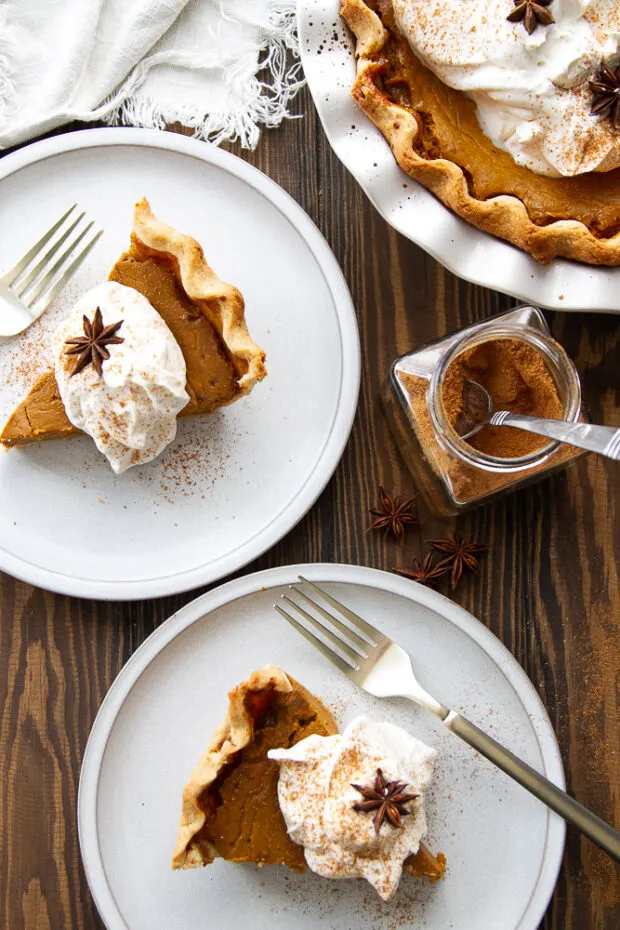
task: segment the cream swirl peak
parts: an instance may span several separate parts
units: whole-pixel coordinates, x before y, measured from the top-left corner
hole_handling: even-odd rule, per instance
[[[67,319],[63,321],[54,335],[55,374],[64,407],[71,423],[91,436],[100,452],[104,454],[115,472],[120,473],[135,465],[151,461],[175,438],[177,416],[190,400],[185,388],[186,368],[184,357],[168,326],[145,297],[132,288],[116,283],[108,282],[92,289],[82,296]],[[67,352],[66,341],[83,335],[83,317],[93,320],[98,307],[101,313],[104,327],[123,321],[117,335],[123,342],[107,347],[110,357],[102,362],[101,374],[90,364],[74,375],[77,358]]]
[[[424,795],[431,781],[436,751],[389,722],[375,722],[365,717],[356,717],[341,734],[327,737],[310,736],[288,749],[270,750],[269,758],[280,762],[278,793],[280,805],[291,839],[304,847],[306,863],[317,874],[331,878],[366,878],[385,901],[394,895],[401,877],[404,860],[419,849],[420,842],[427,832],[424,802]],[[373,785],[378,768],[386,779],[406,784],[406,792],[418,796],[406,804],[407,814],[402,816],[402,828],[397,828],[385,819],[377,832],[372,814],[356,810],[355,805],[364,799],[354,785]]]
[[[530,36],[520,22],[510,22],[507,17],[516,8],[512,0],[392,0],[399,26],[417,57],[447,85],[468,94],[476,104],[480,127],[496,146],[509,152],[515,162],[545,176],[571,176],[594,171],[608,171],[620,166],[620,134],[609,119],[590,115],[593,96],[588,83],[597,79],[603,59],[614,67],[620,59],[620,4],[615,0],[554,0],[547,8],[556,22],[548,26],[538,25]]]

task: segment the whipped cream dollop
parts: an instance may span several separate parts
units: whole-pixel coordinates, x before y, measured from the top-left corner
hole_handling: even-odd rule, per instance
[[[304,855],[309,868],[321,876],[332,878],[366,878],[385,901],[393,896],[399,884],[404,860],[418,850],[420,841],[427,833],[424,795],[431,781],[435,751],[399,727],[387,722],[376,722],[362,716],[353,720],[341,734],[327,737],[312,735],[288,749],[270,750],[268,757],[281,763],[278,790],[279,802],[291,839],[304,847]],[[396,828],[384,820],[377,834],[373,821],[373,814],[355,811],[354,804],[364,799],[351,783],[372,786],[379,767],[387,781],[406,782],[406,792],[418,794],[418,798],[405,806],[412,813],[402,817],[403,828]]]
[[[417,57],[446,84],[468,94],[475,101],[481,128],[496,146],[509,152],[515,162],[545,176],[571,176],[594,171],[608,171],[620,166],[620,135],[609,119],[590,115],[593,96],[588,82],[597,79],[603,59],[614,69],[620,60],[620,3],[616,0],[554,0],[548,8],[556,22],[549,26],[538,25],[530,36],[521,22],[511,23],[506,18],[515,7],[513,0],[392,0],[397,21]]]
[[[89,434],[117,474],[133,466],[153,460],[176,437],[177,416],[190,400],[186,390],[186,365],[181,349],[163,319],[144,296],[132,288],[113,282],[107,282],[85,293],[54,334],[53,342],[56,379],[68,418],[75,427]],[[84,336],[83,315],[92,322],[97,308],[101,311],[104,327],[123,321],[116,335],[123,339],[123,343],[107,346],[111,358],[103,361],[101,377],[91,365],[72,377],[77,357],[66,353],[66,339]]]

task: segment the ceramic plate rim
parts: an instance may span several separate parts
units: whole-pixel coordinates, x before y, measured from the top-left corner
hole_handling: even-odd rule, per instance
[[[307,81],[319,118],[332,150],[357,182],[380,215],[398,232],[416,244],[452,273],[465,281],[507,294],[521,301],[550,309],[570,311],[620,313],[620,300],[618,296],[618,280],[605,282],[602,275],[612,272],[620,276],[620,270],[607,266],[596,266],[557,258],[551,266],[542,266],[522,250],[467,223],[451,211],[428,190],[410,178],[398,167],[395,184],[382,173],[373,184],[365,175],[368,165],[357,163],[348,156],[342,134],[337,125],[340,116],[348,126],[352,119],[357,123],[363,123],[365,133],[387,144],[379,130],[354,102],[348,92],[346,98],[337,99],[330,83],[330,105],[322,99],[328,83],[315,80],[311,64],[313,57],[307,50],[306,39],[314,27],[312,20],[326,11],[326,2],[338,6],[338,0],[296,0],[301,59]],[[429,242],[430,233],[424,223],[401,222],[393,209],[403,177],[415,187],[418,203],[428,204],[432,201],[442,209],[446,227],[442,234]],[[554,267],[562,271],[562,289],[570,290],[570,282],[590,275],[590,302],[552,293],[546,277]],[[466,248],[451,247],[452,236],[449,226],[455,219],[466,243]],[[322,48],[322,60],[329,56],[329,48]],[[329,19],[340,18],[336,9]],[[498,262],[499,247],[504,261]],[[601,305],[593,303],[598,298]],[[597,288],[591,286],[596,280]]]
[[[560,787],[565,788],[564,770],[558,743],[546,710],[532,683],[517,661],[496,636],[466,610],[435,591],[387,572],[362,566],[324,563],[310,563],[278,567],[244,576],[225,583],[198,597],[173,614],[149,636],[124,665],[105,696],[94,721],[84,753],[79,783],[77,807],[79,844],[88,885],[100,915],[108,930],[131,930],[121,916],[108,883],[98,844],[97,821],[97,800],[101,767],[112,728],[134,686],[155,658],[180,634],[214,610],[264,589],[293,583],[301,572],[311,580],[355,584],[398,595],[434,610],[470,637],[492,660],[514,689],[527,713],[545,765],[544,774]],[[549,815],[542,864],[537,883],[518,925],[512,930],[537,930],[553,893],[563,857],[566,824],[560,818]]]
[[[339,401],[324,448],[312,471],[284,511],[242,545],[220,558],[189,570],[145,580],[119,581],[78,578],[36,565],[0,547],[0,570],[28,583],[65,595],[112,600],[134,600],[172,595],[214,582],[241,568],[270,549],[300,521],[316,501],[336,470],[348,441],[357,408],[361,375],[361,352],[355,308],[343,273],[327,242],[310,217],[296,201],[272,179],[238,157],[211,144],[174,133],[158,130],[123,127],[85,129],[42,140],[12,152],[0,159],[0,184],[9,176],[30,165],[48,158],[74,151],[122,145],[152,148],[197,158],[233,175],[265,197],[298,232],[317,264],[332,298],[341,342],[342,372]]]

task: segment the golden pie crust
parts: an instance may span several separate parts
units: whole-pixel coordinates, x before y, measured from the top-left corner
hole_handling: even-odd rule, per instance
[[[255,384],[266,376],[265,353],[251,338],[246,324],[244,300],[237,288],[221,280],[208,264],[201,247],[193,238],[177,231],[155,217],[146,199],[135,204],[133,228],[129,250],[121,256],[110,273],[109,279],[135,288],[147,298],[170,328],[183,353],[187,369],[187,390],[190,400],[179,416],[207,415],[222,406],[232,403],[251,391]],[[0,443],[9,446],[80,435],[67,417],[53,371],[47,371],[37,382],[9,419],[0,436]]]
[[[315,696],[276,666],[269,665],[257,671],[230,692],[227,716],[214,735],[183,791],[181,820],[172,859],[173,869],[186,869],[210,865],[217,856],[233,862],[253,862],[261,866],[277,863],[296,871],[304,871],[306,867],[303,848],[290,839],[280,810],[277,793],[279,766],[266,757],[269,749],[291,746],[312,734],[327,736],[337,733],[337,725],[331,714]],[[445,870],[445,857],[441,854],[435,857],[422,845],[419,852],[405,862],[405,870],[414,875],[427,877],[431,882],[441,878]]]
[[[252,861],[262,865],[278,862],[301,872],[305,865],[302,847],[292,842],[288,836],[277,798],[278,764],[266,758],[268,749],[291,745],[312,734],[327,736],[337,733],[337,723],[320,701],[276,666],[268,665],[254,673],[230,692],[228,713],[193,772],[183,792],[181,820],[172,861],[173,869],[184,869],[208,865],[218,856],[235,862]]]
[[[445,85],[417,59],[395,23],[391,0],[342,0],[342,15],[356,38],[357,75],[351,92],[361,108],[385,136],[400,167],[468,223],[520,247],[545,265],[558,256],[598,265],[620,265],[620,170],[586,174],[571,178],[543,177],[516,163],[509,154],[496,148],[479,127],[474,103],[462,93]]]

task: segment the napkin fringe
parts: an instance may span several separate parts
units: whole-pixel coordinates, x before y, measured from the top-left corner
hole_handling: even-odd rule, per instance
[[[114,125],[130,125],[161,129],[172,123],[179,123],[193,130],[194,137],[217,145],[224,141],[239,141],[243,148],[255,149],[258,143],[261,125],[270,128],[278,126],[286,118],[300,118],[288,113],[289,104],[306,82],[299,61],[291,62],[291,58],[298,56],[298,43],[295,4],[294,0],[273,0],[267,23],[261,24],[264,34],[258,72],[266,78],[248,77],[246,69],[237,74],[233,71],[226,75],[226,81],[237,96],[244,100],[243,105],[233,112],[200,112],[195,104],[167,103],[141,95],[139,91],[151,67],[166,61],[165,56],[154,55],[136,67],[119,90],[88,117]],[[193,66],[200,66],[194,61]]]

